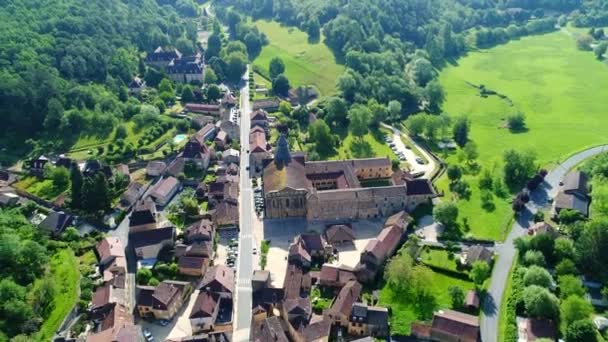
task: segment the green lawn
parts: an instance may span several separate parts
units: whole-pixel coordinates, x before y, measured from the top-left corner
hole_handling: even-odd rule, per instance
[[[48,179],[41,180],[33,176],[29,176],[24,178],[15,184],[15,187],[47,200],[53,200],[62,193],[68,189],[66,188],[56,188],[53,184],[52,180]]]
[[[383,157],[387,156],[391,159],[396,159],[397,157],[391,149],[385,142],[383,139],[383,134],[377,130],[368,132],[362,139],[355,137],[349,132],[344,139],[341,139],[341,144],[337,150],[335,155],[328,157],[331,159],[339,160],[378,157]]]
[[[460,286],[465,292],[475,287],[472,282],[459,279],[435,272],[433,272],[433,278],[429,285],[434,296],[434,301],[426,301],[422,302],[418,301],[414,298],[400,294],[394,292],[391,287],[385,285],[380,292],[379,303],[383,306],[391,307],[392,311],[391,322],[392,332],[397,335],[408,335],[410,332],[410,326],[412,322],[420,320],[431,320],[433,312],[441,308],[449,308],[451,305],[451,299],[448,293],[449,286]]]
[[[422,262],[430,266],[434,266],[440,268],[457,272],[463,271],[458,269],[457,258],[455,255],[450,256],[447,250],[425,247],[420,255]]]
[[[314,44],[310,44],[306,33],[296,28],[284,27],[273,21],[258,20],[254,23],[268,37],[269,45],[264,46],[260,54],[254,61],[254,66],[260,69],[264,74],[268,75],[268,68],[270,60],[274,57],[280,57],[285,64],[286,69],[285,73],[293,87],[304,85],[315,85],[323,96],[335,93],[335,82],[344,70],[343,66],[336,64],[335,57],[329,48],[321,42]]]
[[[519,150],[532,148],[537,152],[540,165],[549,166],[584,148],[607,142],[608,130],[608,109],[603,101],[604,91],[608,86],[608,68],[601,62],[596,60],[592,53],[577,50],[574,39],[562,31],[549,34],[528,37],[488,50],[473,52],[458,61],[457,66],[449,66],[441,72],[440,81],[446,92],[446,101],[442,109],[451,115],[467,115],[471,120],[471,138],[478,145],[480,165],[485,168],[495,168],[493,172],[500,172],[503,152],[507,147]],[[459,201],[460,217],[468,217],[472,235],[483,238],[500,239],[504,238],[504,227],[509,223],[510,209],[507,200],[495,198],[496,210],[488,212],[481,208],[476,176],[470,174],[464,178],[469,181],[474,193],[468,201]],[[526,116],[527,131],[515,134],[503,128],[503,118],[517,111],[522,111]],[[467,82],[477,85],[483,84],[489,89],[508,96],[513,105],[495,96],[480,98],[478,90],[470,86]],[[447,199],[451,198],[445,177],[439,183],[439,188],[445,191]],[[456,156],[452,154],[446,158],[449,163],[456,163]]]
[[[58,328],[69,311],[71,310],[77,299],[77,291],[79,284],[79,278],[78,261],[71,249],[62,249],[52,256],[50,264],[50,272],[48,276],[52,278],[55,288],[54,308],[47,319],[43,323],[40,330],[35,336],[35,340],[40,341],[50,341]]]

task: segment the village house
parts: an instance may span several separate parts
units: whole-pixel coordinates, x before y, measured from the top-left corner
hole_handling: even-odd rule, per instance
[[[348,334],[354,336],[366,336],[385,337],[389,335],[389,316],[388,309],[383,307],[369,306],[362,303],[353,304],[348,326]]]
[[[220,128],[214,140],[215,146],[216,144],[217,149],[222,150],[226,149],[227,145],[228,139],[227,133]]]
[[[49,163],[49,159],[46,156],[42,155],[41,156],[35,159],[29,161],[30,168],[30,172],[35,175],[40,176],[44,175],[44,169],[47,163]]]
[[[148,53],[145,59],[145,64],[153,66],[159,68],[164,68],[169,65],[172,61],[176,59],[180,59],[183,55],[176,49],[168,49],[166,50],[159,46],[159,47],[152,52],[153,53]]]
[[[268,114],[265,110],[261,109],[258,109],[251,114],[251,127],[259,126],[265,130],[268,129]]]
[[[231,228],[239,226],[239,214],[238,201],[235,199],[229,198],[223,200],[218,204],[216,205],[215,210],[213,214],[213,220],[216,227],[221,228]]]
[[[468,250],[462,251],[460,260],[461,264],[468,266],[472,266],[475,262],[480,261],[487,262],[485,263],[491,264],[493,256],[493,253],[488,249],[480,245],[469,246]]]
[[[195,222],[186,227],[184,234],[184,238],[191,243],[197,241],[212,241],[215,233],[215,229],[214,225],[212,221],[208,219],[202,219]]]
[[[190,313],[189,318],[192,331],[195,334],[223,331],[232,331],[232,314],[233,308],[232,295],[228,293],[219,293],[205,290],[201,290],[198,295]]]
[[[142,231],[130,234],[130,245],[132,245],[138,258],[138,259],[149,260],[155,260],[162,249],[173,245],[175,234],[175,227],[164,227],[155,229]]]
[[[129,83],[128,87],[128,91],[130,95],[134,95],[136,96],[140,94],[141,92],[147,88],[146,83],[144,80],[136,76],[137,77],[133,77],[132,81]]]
[[[147,164],[146,169],[146,175],[149,177],[157,177],[161,176],[164,172],[166,168],[166,163],[161,161],[151,161]]]
[[[240,128],[238,124],[229,120],[222,120],[220,124],[220,129],[225,132],[226,132],[228,138],[233,141],[239,141],[240,139]]]
[[[293,299],[295,298],[306,297],[309,292],[310,294],[311,284],[311,278],[309,273],[304,273],[302,269],[296,265],[289,263],[288,264],[283,284],[284,295],[284,299]]]
[[[430,336],[432,340],[446,342],[480,342],[479,318],[474,316],[456,311],[444,309],[435,313],[432,323]]]
[[[109,281],[115,278],[113,277],[124,275],[127,269],[125,253],[125,249],[119,238],[115,237],[107,237],[97,242],[95,250],[99,260],[98,264],[101,272],[102,272],[104,281]]]
[[[234,289],[234,271],[228,267],[224,265],[215,265],[208,270],[205,274],[201,283],[199,289],[204,290],[220,293],[228,293],[232,294]]]
[[[142,184],[135,182],[131,182],[123,193],[120,197],[119,204],[119,208],[123,210],[128,211],[144,193],[144,187]]]
[[[588,212],[590,200],[587,177],[585,173],[580,171],[574,171],[567,174],[563,181],[559,184],[563,184],[553,202],[552,214],[554,218],[557,218],[562,209],[576,210],[586,217],[588,216],[589,212]]]
[[[269,317],[259,321],[254,321],[251,328],[250,335],[250,340],[253,342],[268,342],[272,341],[277,342],[289,342],[286,334],[282,324],[280,318],[273,316],[274,317]]]
[[[98,287],[93,294],[89,310],[93,319],[103,317],[113,309],[116,304],[126,306],[126,297],[124,288],[119,288],[110,283],[107,283],[102,286]]]
[[[198,256],[190,256],[184,255],[178,258],[178,270],[180,274],[185,275],[197,277],[202,277],[205,273],[209,264],[210,260],[208,257]]]
[[[254,292],[260,290],[269,286],[271,277],[269,271],[265,270],[254,270],[252,278],[252,288]]]
[[[111,307],[110,311],[106,313],[101,317],[93,321],[97,325],[86,338],[86,342],[145,342],[144,337],[141,330],[141,326],[135,325],[133,316],[125,305],[116,304]]]
[[[333,246],[341,245],[346,244],[353,243],[354,239],[355,239],[355,235],[350,225],[344,224],[337,224],[335,225],[330,225],[326,228],[325,233],[325,238],[327,242]]]
[[[357,279],[354,270],[346,269],[346,268],[328,264],[323,264],[320,272],[318,281],[320,286],[335,288],[341,288],[348,282]]]
[[[226,91],[224,94],[224,95],[220,101],[221,105],[228,108],[236,106],[237,100],[234,96],[230,91]]]
[[[556,238],[559,236],[559,232],[550,224],[546,222],[542,221],[544,222],[538,222],[528,228],[528,235],[535,236],[539,234],[548,234],[554,238]]]
[[[361,294],[362,288],[361,284],[355,280],[351,280],[344,285],[332,303],[326,314],[331,321],[340,326],[347,328],[349,325],[349,320],[351,313],[353,304],[358,301]]]
[[[191,103],[187,103],[184,107],[186,111],[193,113],[210,115],[215,116],[220,116],[221,112],[221,106],[218,104],[207,104]]]
[[[291,265],[296,265],[300,268],[304,269],[308,269],[311,267],[312,259],[310,253],[306,249],[302,241],[296,241],[289,246],[288,253],[288,263]]]
[[[257,100],[253,101],[253,110],[255,111],[260,110],[260,109],[270,113],[278,111],[280,102],[278,99],[260,99],[262,100]]]
[[[133,233],[157,228],[159,223],[160,217],[156,209],[156,205],[151,198],[146,198],[137,201],[129,217],[129,232]]]
[[[250,131],[249,140],[250,166],[249,164],[251,174],[258,174],[262,169],[264,160],[271,158],[270,147],[267,141],[266,137],[266,133],[262,127],[256,126]],[[285,143],[287,143],[285,139]],[[282,143],[281,141],[278,143]]]
[[[324,259],[332,253],[332,246],[328,244],[323,237],[323,236],[318,233],[314,232],[309,232],[303,233],[295,237],[294,243],[298,244],[302,244],[303,247],[308,253],[312,258],[319,258]]]
[[[188,297],[192,291],[191,285],[187,282],[164,280],[155,287],[149,286],[140,286],[137,301],[137,310],[141,318],[147,318],[171,320],[184,303],[184,299]]]
[[[167,177],[159,180],[152,188],[148,196],[153,199],[156,204],[160,206],[164,206],[167,205],[180,188],[180,182],[174,177]]]
[[[237,164],[237,166],[240,162],[240,155],[239,151],[231,148],[226,150],[222,153],[222,161],[227,164]]]
[[[68,227],[73,225],[74,217],[62,211],[53,211],[49,213],[49,214],[38,226],[39,229],[45,230],[49,232],[54,236],[58,236]]]

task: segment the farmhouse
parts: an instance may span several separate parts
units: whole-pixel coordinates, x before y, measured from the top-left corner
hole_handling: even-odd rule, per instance
[[[480,245],[475,245],[470,247],[465,251],[461,255],[461,262],[463,265],[472,266],[475,262],[479,261],[483,261],[489,264],[492,260],[493,254],[490,250]]]
[[[479,321],[478,317],[463,313],[451,310],[441,310],[436,312],[433,319],[431,329],[431,339],[436,341],[455,342],[476,342],[480,341]]]
[[[159,216],[157,212],[155,203],[150,198],[146,198],[138,201],[135,205],[129,217],[129,229],[130,233],[153,229],[157,228],[159,221]]]
[[[578,211],[584,216],[588,216],[589,212],[588,211],[590,200],[588,185],[588,180],[586,174],[580,171],[575,171],[567,174],[563,181],[563,185],[554,200],[553,205],[552,213],[554,217],[558,216],[561,210],[566,209]]]
[[[436,196],[429,183],[425,191],[417,191],[415,195],[408,195],[408,188],[421,188],[417,182],[413,183],[406,181],[401,184],[394,184],[391,178],[393,174],[391,162],[388,158],[377,158],[336,161],[311,162],[306,160],[306,154],[290,154],[286,137],[282,134],[278,141],[274,159],[264,161],[263,177],[265,204],[265,217],[272,218],[305,217],[310,221],[339,220],[343,221],[372,218],[391,215],[407,208],[411,208]],[[384,180],[388,185],[376,187],[363,187],[362,182],[371,180]],[[421,182],[428,183],[427,179]]]

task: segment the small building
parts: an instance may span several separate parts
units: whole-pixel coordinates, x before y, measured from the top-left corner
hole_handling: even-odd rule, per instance
[[[146,83],[144,80],[136,76],[137,77],[133,77],[132,81],[130,82],[128,86],[128,90],[129,94],[134,95],[139,95],[143,90],[147,88]]]
[[[232,294],[234,289],[234,271],[226,266],[224,265],[216,265],[208,269],[204,276],[199,289],[202,289],[214,292],[221,293],[228,293]]]
[[[223,150],[227,147],[227,133],[224,131],[220,129],[215,138],[214,141],[215,144],[218,149]]]
[[[362,303],[353,304],[348,326],[348,334],[356,336],[366,336],[385,337],[389,335],[389,316],[388,309],[383,307],[369,306]]]
[[[62,211],[52,211],[38,226],[38,228],[43,229],[49,231],[52,235],[57,236],[61,234],[65,229],[73,224],[74,218],[70,215]]]
[[[493,253],[488,249],[483,246],[479,245],[475,245],[470,247],[461,254],[461,264],[468,266],[472,266],[475,262],[479,261],[483,261],[489,264],[491,264],[493,256]]]
[[[353,304],[358,301],[361,294],[362,288],[361,284],[354,280],[353,280],[346,283],[334,300],[330,308],[327,312],[327,317],[337,325],[348,328]]]
[[[189,256],[183,255],[178,260],[178,269],[180,274],[185,275],[198,277],[202,277],[205,273],[210,261],[209,258],[204,257],[200,256]]]
[[[289,246],[288,253],[288,263],[291,264],[296,265],[299,267],[308,269],[311,265],[312,259],[310,253],[306,249],[302,241],[296,241]]]
[[[269,341],[280,342],[288,342],[289,340],[287,336],[284,328],[280,318],[273,316],[264,319],[260,321],[254,321],[251,328],[250,335],[250,341],[257,342],[265,342]]]
[[[566,209],[578,211],[584,216],[588,216],[589,212],[588,212],[590,200],[587,177],[585,173],[580,171],[575,171],[567,174],[562,183],[562,187],[559,191],[553,202],[552,213],[554,217],[558,216],[561,210]]]
[[[96,173],[101,173],[108,179],[112,177],[113,175],[112,169],[107,165],[103,164],[101,161],[94,159],[89,159],[91,160],[86,160],[84,166],[82,170],[83,176],[88,177],[93,177]]]
[[[166,206],[178,191],[180,187],[180,182],[174,177],[166,177],[168,178],[163,178],[156,183],[150,191],[149,196],[154,200],[157,205],[162,206]]]
[[[147,164],[146,169],[146,175],[150,177],[156,177],[161,176],[164,172],[166,168],[166,163],[161,161],[151,161]]]
[[[117,258],[125,258],[125,249],[122,243],[119,238],[115,237],[105,237],[97,243],[95,248],[99,261],[99,265],[103,267],[110,264]]]
[[[217,228],[230,228],[239,226],[239,214],[238,201],[231,198],[222,200],[219,204],[216,205],[215,210],[213,214],[213,220]]]
[[[189,242],[202,241],[212,241],[215,233],[215,227],[212,221],[206,218],[195,222],[186,227],[184,234],[184,238]]]
[[[325,240],[321,234],[313,232],[304,233],[296,236],[294,243],[301,243],[306,250],[310,255],[312,257],[320,258],[324,258],[332,253],[332,247]]]
[[[328,243],[334,246],[341,245],[349,243],[353,243],[354,239],[355,239],[355,235],[350,225],[346,224],[338,224],[334,225],[329,225],[325,231],[325,236],[327,243]]]
[[[548,223],[543,221],[544,222],[538,222],[536,223],[528,229],[528,234],[534,236],[540,234],[548,234],[554,238],[558,238],[559,234],[555,229],[553,226]]]
[[[271,98],[273,99],[265,99],[257,100],[253,101],[253,110],[256,111],[260,109],[261,109],[267,112],[274,112],[278,111],[280,102],[278,99]]]
[[[347,282],[357,279],[354,271],[349,269],[328,264],[323,264],[320,273],[318,281],[321,286],[336,288],[340,288],[344,286]]]
[[[192,291],[190,283],[186,282],[164,280],[155,287],[147,286],[139,288],[139,295],[137,299],[137,309],[140,317],[147,318],[171,320],[184,303],[184,299],[188,297]]]
[[[19,196],[16,194],[12,192],[1,192],[0,195],[0,208],[4,208],[11,207],[17,205],[19,200]]]
[[[133,233],[147,230],[156,229],[158,226],[160,218],[158,212],[157,214],[156,205],[151,198],[146,198],[137,201],[129,217],[129,229],[130,233]]]
[[[221,110],[221,108],[219,104],[207,104],[191,103],[187,103],[184,108],[189,112],[193,113],[210,115],[215,116],[220,116]]]
[[[464,302],[465,308],[466,308],[471,311],[475,311],[479,309],[480,305],[480,300],[478,294],[476,290],[470,289],[467,293],[465,297],[465,304]]]
[[[198,295],[190,313],[189,318],[193,333],[197,334],[204,333],[208,333],[214,331],[233,331],[231,326],[233,306],[231,294],[214,292],[205,290],[201,290]]]
[[[49,160],[46,156],[42,155],[36,159],[30,160],[30,172],[31,172],[36,175],[40,176],[44,173],[44,169],[47,163],[49,163]]]
[[[260,290],[269,286],[271,277],[269,271],[265,270],[254,270],[254,272],[252,278],[252,288],[254,292]]]
[[[125,211],[130,209],[143,194],[144,190],[144,186],[142,184],[135,182],[131,182],[125,191],[120,197],[119,203],[119,207]]]
[[[444,309],[435,313],[432,323],[431,330],[431,339],[435,341],[450,342],[479,342],[480,338],[479,317],[451,310]]]
[[[228,149],[222,153],[222,160],[227,164],[231,164],[233,163],[238,165],[240,162],[240,155],[239,151],[231,148],[229,149]]]
[[[162,249],[173,245],[175,234],[175,227],[164,227],[155,229],[142,231],[130,234],[130,245],[132,245],[135,250],[136,256],[140,259],[156,259],[159,253]]]

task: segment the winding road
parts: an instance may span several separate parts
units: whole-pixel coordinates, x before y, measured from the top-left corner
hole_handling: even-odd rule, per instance
[[[566,173],[580,163],[590,158],[608,150],[608,145],[602,145],[581,151],[569,157],[548,173],[542,186],[531,194],[531,200],[513,225],[509,234],[504,243],[496,245],[496,251],[498,258],[494,267],[488,291],[483,304],[482,311],[483,313],[480,326],[482,341],[487,342],[498,342],[499,321],[500,307],[510,269],[517,251],[512,242],[517,238],[525,235],[529,226],[533,224],[533,214],[548,205],[548,199],[554,197],[558,191],[559,183],[564,177]]]

